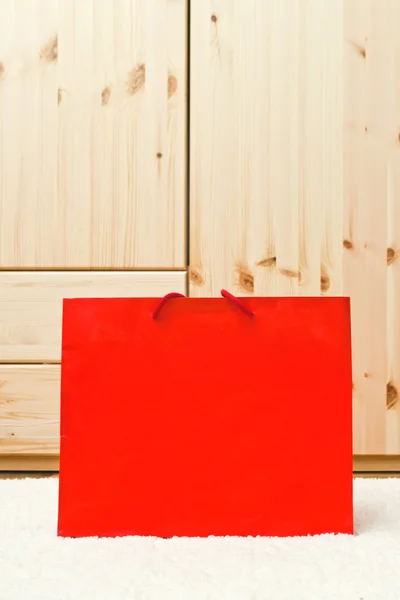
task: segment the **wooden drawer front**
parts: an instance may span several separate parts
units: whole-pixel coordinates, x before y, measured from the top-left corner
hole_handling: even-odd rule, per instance
[[[1,158],[0,181],[0,266],[11,268],[172,268],[185,266],[185,183],[187,0],[5,0],[0,2],[0,136]]]
[[[62,302],[63,298],[86,297],[160,297],[171,291],[186,293],[186,272],[180,272],[50,272],[0,272],[0,362],[18,363],[29,362],[59,362],[61,357],[61,332]]]
[[[57,455],[59,451],[59,429],[60,365],[4,365],[0,366],[0,455]]]

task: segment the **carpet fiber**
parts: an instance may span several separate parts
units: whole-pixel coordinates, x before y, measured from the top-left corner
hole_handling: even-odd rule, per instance
[[[184,539],[121,538],[117,539],[59,539],[56,535],[58,479],[28,479],[24,480],[0,480],[0,600],[182,600],[314,600],[400,600],[400,479],[359,479],[354,481],[356,536],[321,536],[310,538],[275,539],[269,538],[242,539],[234,538]]]

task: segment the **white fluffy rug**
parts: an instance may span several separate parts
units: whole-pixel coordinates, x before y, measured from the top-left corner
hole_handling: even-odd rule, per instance
[[[211,600],[331,600],[400,600],[400,479],[359,479],[354,482],[356,536],[321,536],[313,538],[274,539],[270,538],[242,539],[234,538],[184,539],[167,540],[150,538],[88,539],[73,540],[56,538],[58,479],[30,479],[26,480],[0,480],[0,600]]]

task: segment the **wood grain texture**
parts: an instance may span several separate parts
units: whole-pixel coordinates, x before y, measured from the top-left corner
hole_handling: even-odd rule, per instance
[[[23,454],[38,455],[57,455],[59,451],[60,380],[60,365],[31,365],[27,366],[11,365],[0,365],[0,455],[19,455]]]
[[[185,266],[186,46],[187,29],[186,0],[10,0],[0,4],[0,146],[2,159],[0,167],[0,266],[11,268],[172,268]]]
[[[130,272],[119,273],[107,272],[0,272],[0,362],[59,362],[61,353],[61,334],[62,298],[80,297],[161,297],[172,291],[186,294],[186,272]]]
[[[353,455],[353,472],[357,474],[361,472],[366,473],[386,473],[391,475],[396,473],[400,474],[400,455],[396,454],[386,455],[374,455],[371,454],[367,455]]]
[[[395,453],[400,454],[400,298],[400,145],[400,5],[393,0],[388,4],[388,20],[385,24],[386,31],[385,38],[388,45],[386,48],[389,74],[387,74],[386,89],[380,93],[388,93],[389,99],[387,103],[388,132],[387,193],[387,205],[386,238],[387,242],[386,257],[387,282],[387,350],[386,391],[386,445],[385,450],[387,454]]]
[[[398,198],[400,191],[400,6],[397,0],[352,0],[347,2],[328,0],[283,0],[279,2],[210,0],[192,6],[191,95],[191,155],[190,292],[191,296],[218,295],[222,286],[239,295],[340,294],[352,296],[354,387],[354,451],[360,454],[400,453],[400,312],[400,212]]]
[[[344,290],[352,299],[354,395],[354,451],[359,454],[400,453],[399,407],[397,403],[397,390],[400,383],[400,326],[399,311],[400,291],[399,266],[396,261],[400,235],[399,223],[400,163],[399,127],[400,123],[400,44],[400,6],[396,0],[384,0],[381,4],[370,0],[355,0],[345,3],[345,167]]]
[[[191,95],[190,268],[191,296],[218,295],[222,286],[240,295],[337,294],[342,294],[343,127],[343,17],[341,1],[321,0],[282,0],[278,2],[227,0],[206,0],[193,3],[191,11]]]
[[[10,454],[6,455],[0,455],[0,473],[3,472],[1,476],[3,478],[7,478],[8,474],[20,472],[57,472],[59,469],[59,457],[52,455],[25,455]]]

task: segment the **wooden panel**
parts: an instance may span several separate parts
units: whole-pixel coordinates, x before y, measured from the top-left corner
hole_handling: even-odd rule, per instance
[[[240,295],[350,294],[352,303],[354,387],[354,451],[358,454],[400,454],[400,311],[400,203],[400,5],[397,0],[345,0],[284,0],[280,2],[207,0],[192,6],[191,93],[191,187],[190,292],[192,296],[217,295],[223,286]]]
[[[400,237],[400,4],[395,0],[391,0],[388,7],[387,21],[384,25],[385,29],[384,38],[386,42],[386,58],[388,71],[385,84],[386,88],[381,90],[381,94],[386,98],[388,115],[388,153],[387,180],[387,224],[386,238],[387,242],[386,259],[388,280],[387,293],[387,355],[386,384],[386,452],[400,454],[400,405],[399,401],[400,385]]]
[[[342,2],[327,0],[282,0],[278,2],[227,0],[206,0],[193,3],[191,11],[191,178],[190,268],[191,296],[217,295],[222,286],[242,295],[255,293],[269,295],[342,293],[342,260],[343,154],[342,141],[343,119],[342,109],[343,97],[342,55],[343,49]]]
[[[4,472],[1,478],[7,478],[8,474],[18,472],[53,472],[57,472],[59,469],[59,457],[50,455],[46,456],[38,455],[0,455],[0,472]]]
[[[378,3],[373,0],[355,0],[345,3],[345,163],[344,290],[352,299],[354,396],[354,451],[359,454],[400,453],[399,407],[397,403],[400,372],[400,325],[399,312],[400,274],[397,254],[400,247],[400,217],[398,197],[400,192],[400,147],[399,143],[400,109],[400,58],[399,47],[400,25],[400,6],[397,0],[384,0]]]
[[[353,455],[353,472],[357,473],[361,472],[365,473],[369,472],[378,473],[400,473],[400,455]]]
[[[0,166],[0,266],[11,268],[169,268],[185,266],[185,169],[186,81],[186,0],[9,0],[0,4],[0,147],[2,159]]]
[[[381,479],[385,479],[400,478],[400,473],[398,472],[382,472],[384,473],[378,472],[380,473],[372,472],[353,472],[353,478],[356,479],[362,478]]]
[[[59,427],[60,365],[30,365],[26,366],[14,365],[0,365],[0,455],[14,454],[47,455],[57,455],[59,451]]]
[[[127,272],[123,273],[99,272],[0,272],[0,362],[56,362],[60,361],[62,298],[78,297],[160,297],[171,291],[186,293],[186,272]]]

